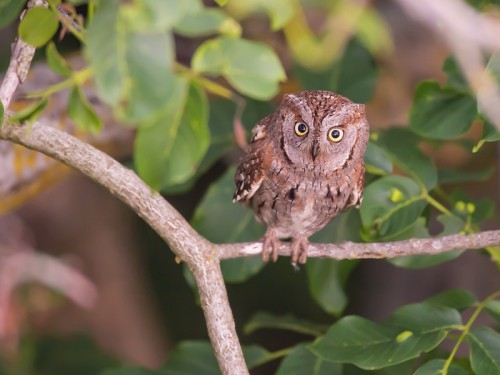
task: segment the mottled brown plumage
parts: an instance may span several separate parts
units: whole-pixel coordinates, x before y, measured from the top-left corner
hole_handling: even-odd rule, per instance
[[[307,258],[308,237],[322,228],[338,214],[351,206],[360,206],[365,175],[364,156],[369,134],[369,127],[366,119],[364,105],[354,103],[340,95],[326,91],[305,91],[295,94],[285,95],[281,104],[274,112],[257,123],[253,129],[251,142],[236,171],[234,200],[249,204],[254,211],[256,219],[267,226],[262,255],[264,261],[268,261],[270,253],[276,262],[280,244],[279,239],[292,238],[292,263],[305,263]]]

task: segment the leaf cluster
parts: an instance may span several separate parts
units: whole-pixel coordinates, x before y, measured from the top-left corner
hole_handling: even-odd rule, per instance
[[[136,130],[133,162],[136,172],[155,190],[170,194],[188,192],[205,172],[234,148],[234,127],[240,120],[249,127],[272,110],[274,104],[269,101],[279,93],[283,82],[302,89],[323,89],[337,92],[359,103],[371,101],[380,69],[375,57],[390,48],[390,37],[385,25],[371,7],[361,10],[348,1],[318,1],[308,5],[283,0],[232,2],[216,1],[220,6],[208,7],[198,0],[120,0],[49,1],[49,6],[29,8],[19,26],[19,37],[38,48],[44,46],[47,65],[62,78],[60,82],[30,95],[36,99],[32,105],[8,118],[10,122],[31,122],[39,116],[55,92],[69,90],[68,115],[81,131],[99,132],[104,124],[86,95],[85,86],[94,83],[99,99],[111,107],[115,119]],[[277,374],[362,374],[368,371],[383,374],[500,374],[500,335],[492,329],[474,324],[478,315],[485,312],[499,323],[500,311],[497,292],[480,301],[466,291],[455,290],[398,309],[382,324],[357,316],[342,316],[349,300],[344,288],[357,262],[310,259],[305,267],[311,298],[332,318],[327,326],[295,318],[259,312],[244,327],[246,335],[262,329],[288,330],[311,337],[292,347],[273,352],[255,345],[245,347],[245,357],[250,368],[282,358]],[[487,120],[453,58],[444,62],[445,82],[423,81],[416,87],[407,127],[399,126],[372,133],[365,157],[368,172],[363,204],[359,211],[351,210],[341,215],[311,239],[318,242],[361,241],[369,242],[431,237],[431,226],[442,228],[435,235],[479,232],[481,223],[496,211],[491,199],[474,197],[456,187],[457,183],[484,181],[491,176],[495,166],[473,171],[439,169],[426,151],[451,143],[470,152],[479,152],[483,144],[500,140],[500,132]],[[210,185],[190,221],[197,231],[213,242],[232,242],[257,240],[265,229],[254,221],[251,211],[231,203],[234,169],[229,165],[224,174]],[[187,341],[180,344],[162,369],[153,371],[129,367],[106,370],[105,375],[200,373],[220,373],[211,348],[207,341]],[[271,44],[242,37],[244,20],[264,14],[268,18],[271,30],[282,34],[291,61],[286,71]],[[350,37],[340,41],[337,30],[327,27],[319,37],[308,26],[304,16],[306,6],[323,12],[328,20],[344,20],[346,27],[355,25],[351,16],[355,11],[363,21]],[[260,272],[264,266],[258,257],[224,261],[221,266],[227,283],[242,283]],[[61,34],[70,33],[80,41],[87,66],[77,70],[69,64],[52,41],[59,28]],[[423,269],[458,257],[461,250],[433,256],[408,256],[390,260],[395,266]],[[0,28],[18,16],[25,2],[14,0],[0,0]],[[196,42],[190,63],[181,63],[177,56],[179,36]],[[484,129],[474,147],[461,138],[474,126]],[[488,70],[500,80],[500,57],[488,56]],[[456,353],[466,340],[471,348],[467,358],[458,359]],[[438,346],[446,339],[454,340],[454,348],[449,354]],[[492,261],[500,265],[500,248],[488,248]],[[479,9],[493,2],[473,1]],[[87,11],[85,20],[77,13],[82,7]],[[0,102],[0,120],[5,116]]]

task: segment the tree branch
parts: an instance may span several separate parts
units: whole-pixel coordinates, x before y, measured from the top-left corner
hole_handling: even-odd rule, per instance
[[[132,171],[123,166],[112,158],[88,144],[62,131],[39,122],[29,126],[7,124],[7,118],[0,128],[0,139],[9,140],[45,154],[78,170],[109,190],[113,194],[129,206],[153,228],[170,247],[175,254],[190,267],[196,280],[211,342],[223,374],[248,374],[235,327],[220,266],[219,260],[259,254],[262,246],[260,242],[233,244],[213,244],[198,234],[180,214],[158,193],[153,191]],[[475,249],[500,244],[500,230],[468,235],[456,235],[427,239],[417,239],[388,243],[361,244],[349,242],[338,244],[310,244],[309,257],[326,257],[340,259],[369,258],[386,258],[404,255],[425,254],[435,254],[463,248]],[[17,87],[26,77],[35,49],[18,40],[14,48],[9,68],[0,88],[0,97],[6,110]],[[476,49],[471,70],[466,70],[466,61],[458,58],[488,115],[500,127],[500,115],[497,111],[498,107],[491,108],[490,102],[482,99],[485,85],[474,85],[479,68]],[[280,249],[280,255],[290,255],[290,244],[283,244]],[[422,10],[434,4],[429,0],[419,2]],[[411,9],[411,1],[397,0],[407,9]],[[458,50],[458,45],[453,44],[457,54],[465,59],[465,54]],[[492,97],[497,98],[498,89],[495,84]],[[496,46],[495,38],[489,38],[489,43]],[[462,39],[461,45],[466,44],[470,39]],[[445,35],[450,44],[452,35]],[[460,40],[463,32],[454,36]],[[443,20],[449,20],[441,15]]]
[[[145,184],[135,173],[104,153],[68,134],[53,127],[44,125],[39,122],[31,126],[13,125],[4,123],[0,130],[0,138],[14,142],[43,153],[80,171],[107,189],[130,207],[152,227],[182,261],[186,262],[193,273],[199,290],[201,303],[207,324],[208,332],[223,374],[244,374],[248,373],[236,332],[234,321],[228,300],[227,294],[219,263],[214,245],[199,235],[177,211],[158,193]]]
[[[229,244],[213,244],[198,234],[180,214],[158,193],[153,191],[132,171],[97,149],[60,130],[39,122],[29,126],[4,124],[0,129],[0,138],[17,143],[50,156],[80,171],[107,189],[129,206],[153,228],[167,243],[175,254],[190,267],[196,279],[211,341],[224,374],[247,373],[240,345],[237,336],[224,282],[220,268],[219,260],[260,254],[261,242]],[[500,245],[500,231],[488,231],[469,235],[455,235],[426,239],[413,239],[395,242],[366,244],[347,242],[339,244],[311,244],[308,256],[342,259],[377,258],[388,258],[405,255],[426,254],[437,254],[458,249],[478,249],[487,246]],[[291,251],[289,244],[284,243],[280,249],[280,255],[289,256]]]
[[[500,46],[500,22],[497,17],[482,15],[461,0],[422,0],[418,1],[410,0],[395,0],[410,16],[418,20],[427,26],[446,43],[454,55],[466,78],[477,97],[480,109],[500,131],[500,91],[497,83],[491,71],[487,70],[484,61],[484,52],[500,52]]]
[[[7,71],[0,87],[0,100],[3,104],[5,112],[7,111],[13,96],[19,84],[23,83],[27,76],[36,48],[25,43],[19,36],[12,49],[12,54]],[[41,6],[47,6],[47,3],[43,0],[30,0],[28,3],[28,7]],[[24,15],[24,13],[22,13],[21,20]]]
[[[392,258],[401,256],[416,255],[434,255],[450,251],[462,249],[479,249],[500,244],[500,230],[496,230],[464,235],[457,234],[433,238],[413,239],[392,242],[380,243],[363,243],[345,242],[337,244],[328,244],[310,243],[308,250],[308,258],[314,257],[325,258],[332,258],[340,260],[349,259],[369,259]],[[217,253],[220,260],[260,254],[262,247],[262,243],[258,242],[252,242],[250,243],[224,244],[216,245]],[[283,243],[279,250],[279,254],[285,256],[290,256],[291,252],[291,246],[287,243]]]

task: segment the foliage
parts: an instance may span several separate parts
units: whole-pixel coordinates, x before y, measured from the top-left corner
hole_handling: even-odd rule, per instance
[[[371,101],[380,69],[373,57],[390,49],[390,38],[382,19],[370,8],[363,12],[354,37],[338,42],[334,29],[328,29],[317,38],[304,20],[305,7],[322,10],[331,21],[356,10],[346,1],[305,3],[282,1],[217,2],[220,6],[206,7],[200,0],[89,0],[77,9],[65,2],[77,26],[63,24],[81,43],[87,66],[74,71],[52,40],[60,21],[56,1],[49,1],[50,6],[30,9],[19,25],[19,37],[38,48],[46,45],[45,55],[48,66],[62,78],[60,83],[32,94],[35,103],[10,117],[9,121],[32,121],[42,113],[52,93],[69,88],[68,115],[81,131],[99,132],[103,124],[82,87],[92,81],[100,99],[110,107],[116,119],[137,130],[133,158],[135,170],[153,189],[170,194],[188,192],[210,168],[233,148],[233,121],[249,127],[272,110],[274,97],[285,88],[279,85],[285,81],[293,87],[331,90],[363,103]],[[259,346],[245,346],[245,355],[250,368],[281,358],[277,374],[302,374],[365,373],[362,369],[376,373],[453,374],[500,374],[500,333],[476,323],[478,315],[486,313],[499,322],[499,291],[479,301],[465,290],[453,290],[418,303],[401,306],[380,324],[358,316],[343,316],[348,300],[344,285],[359,262],[311,259],[304,269],[312,298],[329,318],[328,326],[291,316],[257,312],[245,325],[245,334],[270,329],[290,331],[308,337],[291,347],[272,352]],[[395,127],[372,133],[365,157],[368,175],[362,208],[342,214],[312,239],[319,242],[352,241],[387,241],[430,236],[431,223],[442,226],[441,234],[478,232],[482,222],[493,214],[493,203],[456,190],[456,183],[483,180],[492,175],[493,166],[472,172],[439,169],[421,146],[437,148],[450,143],[476,153],[485,142],[500,141],[500,133],[485,118],[455,62],[450,57],[443,66],[447,82],[423,81],[416,87],[407,127]],[[190,221],[201,234],[215,242],[255,241],[264,231],[254,220],[250,211],[231,203],[234,169],[228,166],[221,177],[212,182]],[[163,368],[153,371],[132,367],[106,368],[102,375],[220,373],[209,341],[188,341],[180,343]],[[242,38],[242,20],[265,13],[273,31],[282,32],[293,61],[285,72],[280,57],[268,43]],[[243,283],[264,269],[261,260],[256,257],[224,261],[222,267],[227,283]],[[423,268],[459,257],[461,251],[432,256],[403,257],[390,261],[398,267]],[[188,65],[178,62],[174,34],[193,39],[201,37]],[[20,0],[0,0],[0,27],[11,23],[21,11]],[[480,123],[484,130],[473,149],[459,138]],[[470,346],[470,356],[459,360],[456,354],[466,339]],[[491,56],[488,68],[500,79],[498,56]],[[455,346],[449,354],[438,346],[446,339],[454,340]],[[500,249],[488,248],[492,261],[500,266]],[[329,43],[339,42],[339,47],[320,54]],[[76,10],[88,12],[84,23],[77,16]],[[474,1],[480,8],[490,1]],[[443,187],[455,189],[448,195]],[[4,111],[0,102],[0,121]]]

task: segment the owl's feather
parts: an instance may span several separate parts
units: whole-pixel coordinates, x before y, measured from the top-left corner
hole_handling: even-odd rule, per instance
[[[263,247],[263,259],[277,259],[280,238],[292,238],[292,262],[305,263],[307,255],[308,237],[323,227],[337,215],[352,206],[361,205],[365,170],[363,156],[367,145],[369,129],[363,105],[357,104],[340,95],[326,91],[305,91],[301,93],[286,95],[275,112],[258,122],[252,130],[252,140],[236,171],[235,181],[236,189],[232,200],[247,203],[254,211],[256,219],[267,226]]]
[[[233,202],[239,201],[244,202],[250,200],[261,185],[265,175],[265,162],[264,158],[266,153],[262,150],[269,145],[267,138],[267,124],[270,119],[266,118],[255,125],[252,131],[252,136],[251,143],[246,153],[240,161],[235,177],[235,182],[236,188],[233,197]]]

